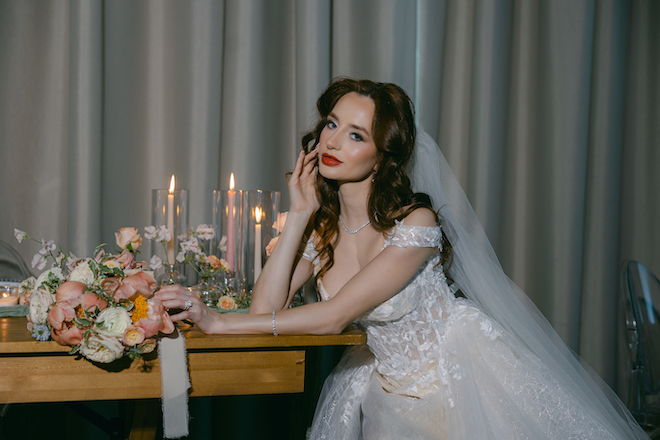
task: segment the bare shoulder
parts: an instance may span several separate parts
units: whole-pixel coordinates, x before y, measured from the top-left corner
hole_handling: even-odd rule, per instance
[[[405,226],[423,226],[432,227],[437,226],[435,213],[431,210],[427,208],[417,208],[405,217]]]

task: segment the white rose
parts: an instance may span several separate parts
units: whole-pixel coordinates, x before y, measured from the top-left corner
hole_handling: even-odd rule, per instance
[[[119,306],[115,308],[107,308],[100,312],[96,320],[95,327],[100,334],[111,337],[122,337],[125,331],[132,325],[132,321],[129,312]]]
[[[73,270],[69,276],[69,281],[77,281],[82,283],[89,287],[95,286],[96,278],[90,264],[89,260],[87,260],[78,264]]]
[[[45,288],[38,288],[33,291],[29,301],[29,310],[31,322],[37,324],[42,324],[46,322],[50,305],[55,302],[55,296],[49,292],[49,290]]]
[[[118,339],[113,337],[109,337],[102,335],[92,335],[85,341],[83,341],[80,347],[80,353],[86,358],[92,361],[103,363],[109,363],[123,356],[124,348]]]
[[[64,281],[64,276],[60,268],[59,267],[55,267],[45,271],[40,274],[35,283],[35,288],[39,288],[43,282],[48,281],[49,276],[51,273],[56,276],[57,279]]]

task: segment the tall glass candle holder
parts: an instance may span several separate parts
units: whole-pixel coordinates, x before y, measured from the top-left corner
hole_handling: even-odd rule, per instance
[[[163,267],[156,272],[156,279],[162,279],[167,276],[170,281],[182,282],[182,276],[174,270],[177,265],[175,258],[179,248],[179,241],[178,237],[186,233],[189,223],[188,215],[189,209],[189,194],[188,190],[180,189],[154,189],[152,192],[152,213],[151,217],[152,225],[158,227],[162,225],[167,227],[172,237],[165,247],[161,242],[151,241],[151,255],[157,255],[163,262]],[[164,263],[169,262],[169,265]]]
[[[243,200],[243,231],[245,235],[244,245],[241,253],[244,258],[244,271],[246,279],[246,290],[250,293],[259,276],[266,258],[266,248],[270,241],[277,235],[276,222],[278,217],[280,201],[280,193],[275,191],[252,190],[246,191]]]
[[[244,236],[242,228],[244,190],[213,190],[213,224],[216,234],[212,247],[216,256],[226,259],[232,272],[224,275],[226,287],[233,293],[240,295],[244,294],[244,259],[240,257]]]

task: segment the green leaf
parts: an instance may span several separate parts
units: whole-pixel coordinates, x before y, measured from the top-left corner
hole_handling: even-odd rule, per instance
[[[79,327],[80,328],[88,327],[94,324],[94,322],[90,320],[84,318],[76,317],[73,321],[75,325]]]
[[[107,243],[103,243],[99,245],[95,248],[93,255],[96,256]]]

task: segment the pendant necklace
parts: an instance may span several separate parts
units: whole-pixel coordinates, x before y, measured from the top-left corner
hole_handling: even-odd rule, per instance
[[[353,230],[348,229],[341,219],[341,217],[338,217],[340,224],[344,230],[346,232],[350,234],[355,234],[367,226],[371,223],[371,220],[367,221],[366,223],[359,227]]]

